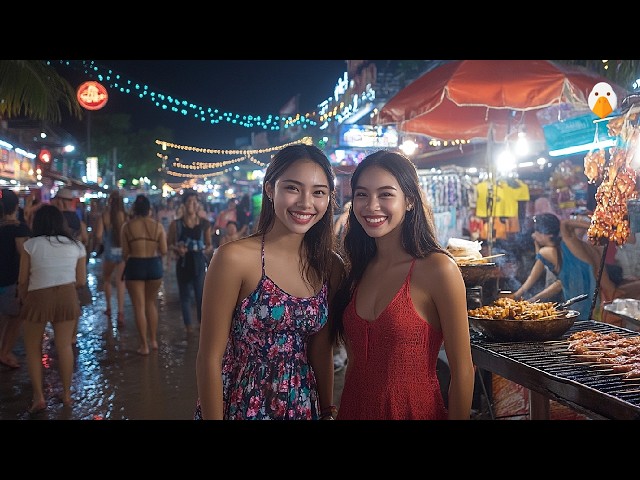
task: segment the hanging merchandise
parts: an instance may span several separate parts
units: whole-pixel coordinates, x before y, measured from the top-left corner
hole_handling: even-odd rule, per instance
[[[490,183],[486,180],[479,182],[477,186],[477,203],[475,212],[476,216],[486,218],[492,216],[493,220],[492,224],[493,232],[492,238],[499,239],[507,239],[510,234],[516,234],[520,232],[519,208],[519,202],[526,202],[530,200],[530,194],[528,185],[523,181],[514,177],[508,178],[498,178],[495,184],[495,190],[492,198],[493,202],[488,201],[489,197],[488,192],[490,188]],[[488,231],[480,234],[480,238],[485,239],[489,238]],[[487,229],[490,222],[485,222]],[[488,203],[492,203],[491,207]]]
[[[557,165],[553,172],[549,182],[552,191],[551,200],[557,212],[560,217],[566,219],[577,210],[585,209],[587,205],[588,184],[584,180],[581,165],[576,165],[570,160],[564,160]]]
[[[636,188],[636,181],[637,173],[632,166],[640,134],[640,128],[637,113],[631,113],[634,108],[638,111],[638,107],[632,107],[627,114],[609,121],[607,126],[610,135],[619,136],[618,146],[609,148],[608,155],[602,148],[588,153],[584,159],[584,172],[591,184],[601,181],[595,196],[596,204],[590,227],[587,232],[588,239],[595,245],[605,245],[609,242],[614,242],[618,246],[625,244],[630,234],[629,214],[627,205],[629,201],[638,198],[638,192]]]
[[[419,180],[427,201],[431,205],[434,215],[434,221],[438,237],[441,244],[446,245],[450,237],[460,237],[468,216],[470,200],[470,193],[473,189],[470,177],[454,167],[436,173],[429,171],[419,171]]]

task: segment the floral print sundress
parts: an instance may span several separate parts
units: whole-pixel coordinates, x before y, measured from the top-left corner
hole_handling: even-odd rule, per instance
[[[315,296],[303,298],[290,295],[277,286],[265,273],[264,235],[262,241],[262,277],[255,290],[242,301],[235,309],[228,343],[224,354],[222,371],[224,419],[317,420],[320,415],[315,376],[306,356],[309,337],[317,332],[326,324],[328,317],[327,282]],[[193,419],[202,419],[199,401]]]

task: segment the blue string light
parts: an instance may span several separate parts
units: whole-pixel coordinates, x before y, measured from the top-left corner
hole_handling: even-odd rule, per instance
[[[148,85],[144,85],[127,79],[122,75],[99,65],[94,61],[80,60],[58,60],[60,65],[72,68],[102,83],[108,88],[127,95],[134,95],[143,100],[148,100],[159,109],[180,114],[186,117],[190,116],[196,120],[214,125],[224,122],[248,128],[261,128],[265,130],[276,131],[296,126],[306,128],[319,125],[319,122],[331,121],[332,118],[325,115],[321,119],[319,113],[315,112],[300,113],[285,117],[269,114],[264,119],[259,115],[243,115],[232,112],[220,112],[219,108],[202,106],[155,91]],[[280,122],[284,122],[282,128]]]

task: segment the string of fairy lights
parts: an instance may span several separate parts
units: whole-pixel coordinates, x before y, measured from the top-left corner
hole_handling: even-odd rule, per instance
[[[89,78],[97,80],[108,88],[126,95],[136,95],[139,99],[148,101],[161,110],[168,111],[214,125],[224,122],[248,128],[261,128],[266,131],[273,131],[299,126],[303,129],[332,121],[340,114],[338,106],[324,113],[316,111],[297,113],[286,116],[275,114],[242,114],[230,111],[224,111],[217,107],[200,105],[194,102],[155,90],[151,85],[136,81],[119,72],[103,66],[92,60],[58,60],[47,62],[51,64],[56,62],[62,66],[71,68],[81,72]]]
[[[95,61],[85,60],[57,60],[60,65],[78,70],[88,77],[96,80],[108,88],[126,95],[136,95],[139,99],[150,101],[155,107],[193,118],[201,122],[207,122],[214,125],[224,122],[248,128],[260,128],[271,131],[276,131],[296,126],[303,128],[329,123],[340,114],[337,106],[321,114],[315,111],[284,116],[269,114],[264,116],[249,114],[244,115],[228,111],[222,111],[218,108],[199,105],[190,101],[157,91],[152,86],[135,81],[123,74],[102,66]],[[245,161],[252,162],[262,169],[268,164],[258,160],[255,155],[273,152],[291,144],[299,143],[312,144],[312,137],[303,137],[302,139],[282,145],[260,149],[242,150],[214,149],[183,145],[157,139],[156,144],[161,145],[163,152],[169,148],[191,152],[222,155],[241,155],[236,158],[219,162],[200,162],[183,163],[176,157],[169,165],[169,155],[157,153],[158,158],[162,159],[163,167],[159,170],[174,177],[191,178],[203,178],[219,176],[232,171],[234,166]]]
[[[241,156],[233,159],[216,162],[204,162],[198,161],[185,164],[177,157],[168,166],[169,156],[159,153],[156,155],[163,160],[164,170],[167,174],[177,177],[190,178],[204,178],[218,176],[222,175],[231,171],[236,164],[246,161],[252,162],[261,168],[267,167],[267,163],[259,161],[254,155],[274,152],[289,145],[298,144],[312,145],[312,137],[302,137],[304,138],[277,146],[259,149],[247,149],[243,150],[239,149],[230,150],[212,149],[176,144],[162,140],[156,140],[155,143],[161,146],[163,151],[169,148],[180,150],[204,153],[214,155],[239,155]],[[177,171],[176,168],[189,171],[188,173]],[[215,169],[223,169],[213,172],[209,171]]]

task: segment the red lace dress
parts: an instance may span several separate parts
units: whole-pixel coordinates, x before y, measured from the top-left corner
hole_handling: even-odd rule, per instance
[[[442,333],[434,329],[416,313],[410,295],[410,280],[415,260],[414,259],[404,283],[386,309],[372,322],[359,317],[355,308],[356,291],[345,311],[343,319],[346,337],[349,344],[349,358],[337,420],[442,420],[448,418],[436,372],[437,357],[443,340]]]

